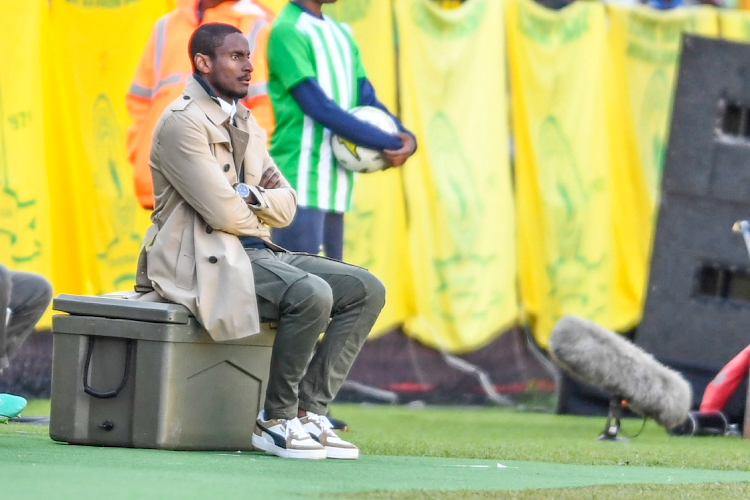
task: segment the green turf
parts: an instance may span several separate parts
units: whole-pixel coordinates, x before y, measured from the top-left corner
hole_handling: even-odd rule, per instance
[[[129,498],[147,499],[178,498],[185,499],[234,498],[250,491],[259,498],[329,498],[335,494],[384,490],[512,490],[536,488],[566,488],[580,486],[632,483],[648,484],[750,482],[750,472],[622,466],[585,466],[535,462],[407,457],[366,456],[357,461],[289,461],[254,453],[177,452],[72,446],[53,443],[44,436],[6,434],[0,442],[0,461],[3,475],[2,486],[3,497],[14,498],[96,499],[125,491]]]
[[[496,409],[420,409],[342,405],[334,407],[334,415],[348,422],[352,430],[344,435],[362,448],[363,458],[353,462],[327,460],[322,462],[290,461],[253,453],[176,452],[71,446],[51,442],[45,426],[12,424],[0,425],[0,497],[73,499],[166,498],[341,498],[469,500],[496,498],[636,498],[640,500],[670,498],[750,498],[750,443],[737,438],[673,438],[651,423],[640,437],[627,444],[597,442],[594,438],[603,426],[603,419],[525,413]],[[47,402],[31,402],[25,415],[42,414],[49,408]],[[628,419],[626,427],[636,431],[641,422]]]
[[[450,491],[420,490],[380,491],[353,494],[349,493],[340,494],[338,498],[356,500],[366,499],[371,500],[492,500],[496,499],[519,500],[536,500],[540,499],[551,500],[630,500],[634,499],[683,500],[699,499],[744,500],[750,497],[750,486],[746,483],[723,484],[710,483],[706,484],[678,485],[622,485],[556,489],[557,490],[533,489],[517,491],[486,490]]]
[[[352,430],[347,435],[369,454],[480,458],[492,458],[577,464],[623,464],[627,465],[685,467],[750,471],[750,442],[739,438],[709,437],[672,437],[652,421],[648,422],[642,434],[628,443],[599,442],[594,439],[602,431],[605,421],[604,417],[583,417],[517,412],[505,409],[489,408],[441,408],[415,409],[400,407],[379,407],[375,410],[362,406],[347,405],[335,407],[335,415],[349,423]],[[626,419],[623,424],[625,430],[634,433],[640,429],[642,420]]]
[[[23,413],[24,415],[49,416],[50,410],[50,400],[38,400],[29,400],[26,408]]]

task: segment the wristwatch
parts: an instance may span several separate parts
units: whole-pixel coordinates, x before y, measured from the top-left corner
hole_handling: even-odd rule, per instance
[[[243,183],[236,183],[233,187],[237,193],[241,198],[246,199],[251,195],[251,191],[248,185],[247,185]]]
[[[237,183],[232,186],[236,192],[248,205],[255,206],[259,203],[255,195],[247,184],[241,183]]]

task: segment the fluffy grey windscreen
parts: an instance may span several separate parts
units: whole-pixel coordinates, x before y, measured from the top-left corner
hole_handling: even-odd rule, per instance
[[[692,400],[692,391],[690,385],[679,373],[666,367],[640,348],[613,332],[585,319],[573,316],[565,316],[556,323],[550,338],[549,347],[553,360],[562,368],[577,378],[610,394],[624,397],[633,411],[643,416],[652,418],[669,430],[686,420]]]

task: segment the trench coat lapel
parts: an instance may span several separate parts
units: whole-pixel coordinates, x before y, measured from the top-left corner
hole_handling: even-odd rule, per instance
[[[239,181],[244,183],[244,179],[240,179],[240,170],[242,163],[249,141],[249,134],[246,132],[228,123],[227,128],[232,146],[232,151],[235,167]]]
[[[249,134],[239,128],[233,126],[229,120],[229,114],[220,107],[206,92],[199,82],[191,76],[185,90],[185,94],[191,97],[199,106],[210,120],[219,128],[228,131],[232,153],[236,171],[239,179],[239,173],[241,166],[249,141]],[[241,118],[243,121],[247,119],[248,111],[239,105],[235,116]]]
[[[220,128],[229,118],[229,113],[223,110],[221,106],[208,95],[201,85],[192,75],[188,80],[184,93],[192,99],[202,110],[213,124]]]

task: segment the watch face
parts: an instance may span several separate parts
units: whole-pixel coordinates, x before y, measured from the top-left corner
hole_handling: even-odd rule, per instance
[[[245,184],[241,183],[237,185],[235,189],[239,196],[243,198],[247,198],[250,194],[250,191],[249,187]]]

